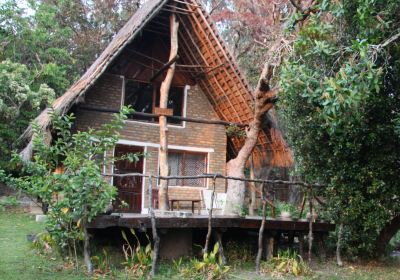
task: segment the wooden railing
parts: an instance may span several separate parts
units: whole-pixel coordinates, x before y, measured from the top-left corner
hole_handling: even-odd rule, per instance
[[[326,186],[322,184],[315,184],[299,181],[271,180],[254,179],[226,176],[219,174],[206,174],[195,176],[156,176],[137,173],[128,173],[124,174],[103,174],[104,176],[115,177],[138,177],[147,178],[149,181],[148,195],[149,199],[149,214],[151,221],[154,244],[153,249],[153,255],[152,272],[154,273],[157,264],[159,248],[159,238],[157,232],[156,221],[156,217],[154,213],[154,202],[153,197],[154,193],[153,184],[153,179],[159,180],[182,179],[197,179],[201,178],[212,179],[212,193],[211,206],[209,210],[208,230],[207,232],[205,244],[203,251],[207,252],[212,230],[213,206],[213,198],[215,195],[215,185],[216,179],[233,180],[248,182],[259,183],[263,185],[259,190],[250,184],[247,185],[253,189],[259,194],[262,201],[262,222],[259,230],[258,251],[256,261],[256,271],[259,271],[261,258],[263,250],[263,242],[266,219],[266,205],[270,205],[273,210],[275,210],[275,206],[266,196],[267,190],[267,186],[273,186],[277,184],[284,185],[293,185],[302,186],[304,190],[304,199],[302,205],[302,212],[306,202],[306,198],[308,198],[310,215],[309,220],[309,231],[308,238],[309,244],[308,259],[311,263],[311,256],[313,236],[313,219],[312,215],[314,207],[313,202],[315,196],[313,192],[313,188],[321,188]],[[219,237],[218,239],[220,252],[224,260],[223,253],[222,244]]]

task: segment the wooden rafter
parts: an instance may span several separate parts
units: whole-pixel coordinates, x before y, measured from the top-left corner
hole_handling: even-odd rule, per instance
[[[180,20],[186,33],[188,38],[190,38],[190,40],[195,48],[197,49],[197,51],[201,56],[205,64],[210,67],[211,65],[208,64],[208,59],[204,56],[202,55],[202,51],[201,51],[191,35],[188,27],[182,18],[180,16]],[[222,95],[226,95],[225,92],[219,83],[216,77],[214,75],[213,79],[215,83],[215,84],[219,89],[220,94]],[[238,121],[240,121],[240,118],[238,113],[234,107],[231,103],[229,97],[227,97],[227,100],[236,115]],[[198,33],[196,29],[197,28],[192,28],[197,35]],[[228,109],[230,108],[226,107],[228,111],[230,110]],[[230,120],[233,121],[237,121],[235,120]]]
[[[216,101],[212,93],[210,90],[211,87],[207,85],[205,80],[198,80],[198,82],[200,85],[200,86],[205,92],[208,98],[213,105],[213,106],[220,118],[224,119],[228,119],[226,115],[224,113],[222,109],[220,109],[220,106]],[[187,50],[194,59],[196,61],[198,61],[196,57],[193,53],[190,47],[188,47],[187,43],[185,40],[183,44],[187,47],[185,49]]]
[[[221,58],[218,54],[218,50],[216,50],[215,46],[212,42],[208,35],[205,32],[203,28],[194,28],[195,31],[200,30],[200,31],[203,35],[202,37],[197,31],[199,38],[205,39],[208,44],[209,48],[209,49],[213,50],[212,54],[210,55],[214,54],[214,57],[220,62],[218,63],[223,63]],[[207,25],[207,21],[204,17],[202,22],[197,18],[197,16],[201,17],[203,13],[198,13],[190,17],[195,21],[192,21],[192,24],[196,24],[200,27],[202,27],[202,23],[203,21]],[[243,96],[245,95],[241,94],[239,95],[243,102],[242,104],[245,106],[247,105],[248,107],[248,101],[244,100]],[[226,85],[229,87],[229,79],[228,81],[225,75],[221,75],[223,80],[224,80]],[[239,87],[238,87],[236,83],[232,82],[236,89],[236,91],[240,92],[241,91]],[[226,72],[227,76],[231,76],[229,72],[226,68],[222,69]],[[217,39],[215,38],[214,34],[211,34],[215,42],[219,43]],[[238,113],[238,119],[242,118],[241,117]],[[222,91],[226,91],[223,88]],[[233,108],[235,108],[234,105]],[[236,109],[235,110],[237,113]]]

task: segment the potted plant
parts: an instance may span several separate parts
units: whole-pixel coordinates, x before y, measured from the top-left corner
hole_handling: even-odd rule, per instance
[[[291,204],[287,202],[279,202],[277,206],[277,207],[279,210],[280,215],[279,215],[281,219],[285,219],[286,220],[291,219],[292,215],[294,211],[293,210],[294,206]]]

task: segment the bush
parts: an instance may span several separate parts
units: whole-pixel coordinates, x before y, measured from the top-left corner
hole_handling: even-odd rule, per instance
[[[213,250],[209,253],[203,253],[203,260],[194,259],[190,260],[189,264],[180,268],[180,276],[185,279],[204,279],[211,280],[224,279],[227,275],[228,271],[230,270],[230,266],[225,266],[220,255],[218,255],[219,247],[219,243],[215,243]]]
[[[280,251],[277,257],[273,257],[270,261],[262,263],[261,267],[263,273],[271,273],[275,276],[281,277],[284,275],[295,275],[293,276],[307,275],[311,273],[311,269],[308,266],[303,260],[300,255],[297,254],[289,249],[290,250]]]
[[[17,206],[20,204],[15,196],[9,196],[0,201],[0,211],[3,211],[8,208],[12,208]]]
[[[137,242],[137,246],[134,246],[130,243],[126,234],[124,231],[121,231],[122,236],[126,243],[122,247],[125,259],[125,261],[123,264],[128,272],[135,277],[141,277],[145,275],[150,271],[152,263],[152,252],[150,239],[146,246],[142,246],[134,230],[130,228],[130,231],[135,238]]]

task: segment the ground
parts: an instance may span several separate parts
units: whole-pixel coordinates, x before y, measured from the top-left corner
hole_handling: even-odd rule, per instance
[[[0,280],[33,279],[66,279],[70,280],[81,279],[94,279],[86,276],[83,272],[76,272],[72,266],[64,264],[60,257],[39,255],[27,239],[27,235],[43,231],[44,225],[36,222],[33,216],[18,210],[0,210]],[[400,259],[391,259],[380,263],[376,262],[351,264],[347,263],[344,268],[340,268],[336,267],[333,261],[323,264],[313,264],[313,274],[302,279],[386,279],[399,279],[400,267]],[[233,265],[227,279],[275,279],[267,275],[259,276],[254,273],[254,262],[240,262],[239,260],[237,265]],[[122,267],[121,263],[122,257],[115,257],[113,256],[109,258],[114,260],[113,276],[106,276],[105,279],[128,279]],[[173,265],[166,263],[162,263],[158,279],[181,279],[173,269]],[[294,279],[290,277],[277,279]]]

